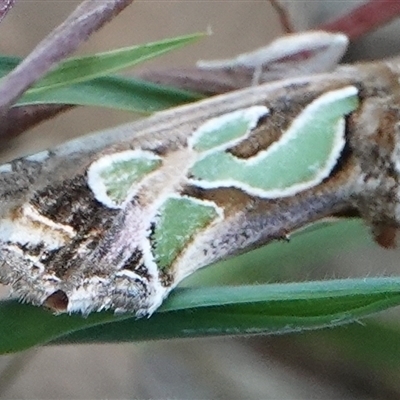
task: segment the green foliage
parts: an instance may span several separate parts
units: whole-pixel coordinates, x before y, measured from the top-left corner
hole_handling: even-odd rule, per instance
[[[134,341],[156,339],[240,334],[285,333],[336,326],[354,321],[387,308],[400,304],[400,278],[376,278],[333,280],[312,282],[256,285],[194,286],[195,276],[191,278],[192,286],[178,288],[151,318],[138,320],[129,315],[114,316],[108,312],[93,314],[86,318],[76,315],[65,315],[55,316],[43,309],[10,301],[0,302],[0,353],[16,352],[39,344],[52,343],[80,343]],[[276,252],[273,245],[246,255],[247,261],[242,258],[242,277],[246,271],[252,272],[251,260],[256,252],[263,251],[264,269],[268,272],[268,263],[277,264],[281,253],[286,264],[298,265],[302,252],[307,255],[309,247],[317,237],[321,246],[326,246],[332,236],[340,234],[341,240],[331,243],[331,251],[337,251],[356,231],[363,241],[367,241],[364,228],[358,222],[350,221],[303,233],[292,240],[295,251],[291,252],[291,244],[285,246],[289,254],[284,251]],[[229,271],[229,263],[235,263],[234,259],[225,262],[225,270]],[[207,269],[209,274],[219,270],[217,266]]]
[[[103,76],[105,77],[96,78],[89,81],[65,87],[58,87],[45,90],[38,93],[27,92],[17,103],[17,106],[31,105],[36,104],[64,104],[102,107],[147,114],[199,100],[204,97],[195,93],[160,85],[155,84],[137,79],[118,76]]]
[[[81,343],[134,341],[156,339],[204,336],[294,332],[344,324],[400,304],[400,278],[372,278],[293,283],[256,284],[252,283],[284,280],[293,275],[293,270],[309,266],[315,259],[324,260],[336,252],[343,250],[344,245],[365,245],[370,241],[362,224],[356,221],[347,221],[315,230],[306,230],[292,239],[290,244],[276,243],[201,271],[184,282],[151,318],[138,320],[129,315],[115,316],[108,312],[93,314],[86,318],[78,315],[66,315],[54,316],[47,310],[11,301],[0,302],[0,354],[20,351],[36,345],[52,343]],[[109,76],[108,74],[179,47],[196,39],[199,34],[127,49],[123,49],[94,56],[68,60],[28,92],[17,105],[52,103],[61,103],[102,106],[144,112],[149,112],[195,100],[200,96],[170,88],[166,88],[127,78]],[[4,75],[20,61],[16,58],[0,57],[0,76]]]
[[[203,34],[193,34],[184,36],[141,45],[118,49],[102,53],[98,53],[91,56],[87,56],[74,58],[70,58],[61,63],[56,69],[50,72],[33,87],[29,92],[39,92],[47,89],[64,86],[86,81],[102,76],[113,73],[122,69],[134,66],[142,62],[161,55],[184,46],[200,38]]]
[[[94,106],[106,107],[143,113],[149,113],[201,99],[200,95],[177,89],[154,84],[137,79],[108,75],[125,68],[134,66],[149,59],[179,48],[192,42],[203,36],[203,34],[194,34],[143,45],[120,49],[91,56],[75,58],[67,60],[40,81],[32,88],[25,93],[15,106],[46,104],[64,104]],[[8,73],[21,61],[15,57],[0,56],[0,78]]]

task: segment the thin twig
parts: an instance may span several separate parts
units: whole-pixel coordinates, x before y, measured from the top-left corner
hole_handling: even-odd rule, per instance
[[[371,0],[366,3],[359,6],[352,10],[348,13],[336,19],[320,25],[317,29],[333,32],[341,32],[347,35],[351,41],[353,41],[370,32],[375,30],[388,23],[392,20],[400,16],[400,1],[388,0]]]
[[[10,108],[5,115],[0,121],[1,140],[7,140],[15,137],[29,129],[30,129],[44,121],[49,120],[54,117],[73,108],[74,106],[62,104],[48,104],[43,105],[33,105]]]
[[[230,70],[228,75],[226,71],[206,70],[195,68],[189,68],[185,69],[169,69],[147,70],[140,73],[139,77],[154,82],[173,86],[188,90],[192,90],[209,95],[223,93],[248,86],[251,75],[243,76],[238,76]],[[316,27],[316,29],[334,32],[340,32],[345,33],[352,41],[379,27],[387,23],[400,15],[400,1],[386,0],[372,0],[367,3],[357,7],[349,13],[334,20]],[[283,28],[288,31],[292,31],[291,25],[287,14],[284,7],[280,5],[274,0],[269,0],[279,15]]]
[[[282,28],[285,33],[293,33],[294,29],[290,21],[288,14],[283,6],[282,6],[275,0],[269,0],[270,3],[275,10],[279,18],[280,22]]]
[[[3,79],[3,83],[0,89],[0,117],[4,116],[9,106],[19,98],[31,85],[45,74],[53,67],[72,52],[93,33],[99,29],[114,17],[126,7],[134,1],[132,0],[86,0],[58,27],[51,33],[10,73]]]
[[[143,71],[137,75],[141,78],[153,82],[172,86],[208,95],[220,94],[258,84],[286,78],[290,76],[299,76],[306,73],[328,72],[335,68],[346,50],[347,42],[341,35],[318,32],[305,32],[286,38],[280,38],[263,47],[227,60],[198,61],[197,67],[189,68],[160,69],[156,70],[152,69]],[[324,56],[329,53],[329,57]]]
[[[207,95],[221,94],[251,85],[252,73],[241,73],[230,71],[227,75],[226,71],[204,70],[194,67],[192,68],[154,69],[137,72],[135,76],[153,82],[195,91]],[[400,2],[394,2],[390,0],[373,0],[356,8],[346,15],[318,27],[320,29],[346,33],[353,40],[385,23],[400,14]],[[72,108],[72,106],[60,105],[44,105],[23,107],[10,110],[4,115],[0,127],[3,137],[11,137],[15,136],[47,119],[52,118],[58,114]],[[271,4],[277,11],[285,30],[291,30],[290,23],[284,7],[279,5],[276,0],[271,0]],[[120,5],[120,10],[132,1],[124,1],[125,5]],[[6,4],[12,4],[13,0],[6,0]],[[71,19],[71,16],[64,24]]]
[[[15,0],[0,0],[0,22],[3,20],[6,15],[10,10],[14,4],[15,2]]]
[[[143,70],[132,75],[136,77],[154,83],[169,86],[180,89],[192,91],[209,96],[220,94],[246,87],[251,86],[252,72],[235,70],[228,73],[223,70],[206,70],[195,67],[189,67],[181,68],[155,68]]]

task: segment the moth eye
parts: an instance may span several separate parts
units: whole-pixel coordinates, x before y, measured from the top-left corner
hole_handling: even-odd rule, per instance
[[[55,312],[65,312],[67,309],[69,300],[67,295],[64,291],[60,290],[57,290],[49,296],[48,296],[46,300],[44,301],[43,306]]]

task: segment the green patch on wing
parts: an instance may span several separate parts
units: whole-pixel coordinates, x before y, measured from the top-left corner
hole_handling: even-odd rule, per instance
[[[355,110],[358,106],[357,90],[354,86],[329,92],[316,99],[301,112],[280,139],[265,150],[248,159],[240,159],[223,149],[218,149],[214,152],[210,152],[194,164],[190,171],[192,178],[199,181],[203,187],[234,186],[267,197],[276,197],[293,194],[317,184],[327,177],[335,165],[345,143],[345,127],[344,116]],[[238,127],[243,123],[238,119]]]
[[[183,197],[171,197],[164,202],[159,211],[159,218],[151,238],[155,261],[160,270],[168,270],[175,259],[184,248],[189,241],[201,230],[210,224],[218,215],[216,207],[210,204],[189,198]]]
[[[131,189],[134,184],[139,182],[144,176],[158,168],[161,164],[161,159],[139,158],[133,158],[131,159],[115,161],[111,165],[100,172],[100,176],[106,189],[106,193],[109,198],[117,204],[120,204],[124,202],[128,196]]]
[[[268,109],[263,106],[255,106],[244,109],[235,111],[210,120],[205,123],[194,133],[193,148],[197,151],[206,151],[221,145],[246,136],[250,131],[256,127],[259,119],[268,113]]]

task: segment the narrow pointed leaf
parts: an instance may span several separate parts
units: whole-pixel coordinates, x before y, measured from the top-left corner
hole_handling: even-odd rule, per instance
[[[204,96],[182,90],[151,83],[138,79],[119,76],[104,76],[64,87],[46,88],[48,89],[37,92],[28,91],[16,104],[16,106],[38,105],[45,104],[65,104],[86,106],[105,107],[147,114],[194,101],[200,100]],[[5,75],[10,71],[19,63],[20,59],[15,57],[0,56],[0,77]]]
[[[241,334],[278,334],[341,325],[400,304],[400,278],[367,278],[299,283],[262,285],[231,287],[195,288],[177,289],[161,309],[149,319],[137,320],[126,315],[114,317],[109,313],[92,314],[87,319],[77,315],[69,316],[65,315],[54,316],[48,311],[28,305],[22,305],[12,301],[5,301],[0,304],[0,353],[17,351],[58,339],[58,342],[112,342],[187,337]]]
[[[183,104],[200,100],[203,96],[182,90],[151,83],[132,78],[128,78],[120,76],[106,76],[91,80],[87,82],[75,84],[67,87],[59,87],[37,92],[32,92],[28,91],[16,104],[18,106],[38,104],[67,104],[85,106],[90,106],[111,108],[147,114]]]
[[[146,44],[123,48],[83,57],[71,58],[63,62],[54,70],[49,73],[27,92],[34,92],[56,87],[65,86],[85,81],[113,73],[122,69],[128,68],[150,59],[161,55],[170,51],[185,46],[205,35],[201,33],[193,34]]]

